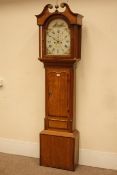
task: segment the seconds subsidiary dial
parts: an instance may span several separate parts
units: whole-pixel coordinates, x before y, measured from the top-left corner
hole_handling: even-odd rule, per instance
[[[70,55],[71,51],[71,43],[70,30],[67,23],[62,19],[55,19],[51,21],[48,26],[46,33],[46,54],[51,56],[52,55],[59,55],[61,56]]]

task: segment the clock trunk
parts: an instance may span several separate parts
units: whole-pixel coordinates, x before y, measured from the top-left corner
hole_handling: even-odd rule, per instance
[[[73,128],[72,129],[73,111],[73,90],[74,88],[73,83],[74,75],[74,71],[72,67],[60,67],[47,66],[46,69],[46,111],[45,125],[45,129],[50,129],[66,131],[70,132]]]

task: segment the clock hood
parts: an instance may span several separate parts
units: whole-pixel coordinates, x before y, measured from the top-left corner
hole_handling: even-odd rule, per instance
[[[56,14],[61,15],[65,17],[70,19],[70,24],[82,25],[82,20],[83,16],[77,13],[73,13],[70,9],[68,4],[64,3],[61,3],[60,6],[61,8],[65,8],[66,9],[62,12],[59,12],[58,10],[59,6],[55,6],[55,11],[53,12],[49,12],[51,11],[48,9],[53,9],[54,8],[53,5],[49,4],[46,5],[43,10],[40,14],[36,15],[37,19],[37,24],[40,25],[44,25],[44,23],[45,23],[47,19]]]

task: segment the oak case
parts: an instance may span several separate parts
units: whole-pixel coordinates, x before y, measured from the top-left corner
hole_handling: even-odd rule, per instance
[[[75,128],[75,93],[75,66],[76,62],[80,60],[81,56],[81,39],[82,19],[82,15],[77,14],[72,12],[69,7],[67,3],[62,3],[60,8],[65,8],[64,12],[59,12],[58,10],[59,6],[55,6],[55,11],[50,13],[50,9],[53,9],[51,4],[46,5],[42,13],[36,16],[37,18],[37,23],[39,26],[39,60],[44,63],[45,71],[45,91],[46,97],[45,102],[46,100],[45,107],[45,126],[44,130],[40,134],[40,165],[70,170],[75,170],[75,168],[78,163],[78,154],[79,136],[79,132]],[[57,19],[61,19],[65,21],[68,26],[69,30],[65,28],[66,32],[70,32],[64,34],[64,30],[59,28],[57,29],[52,29],[54,34],[50,33],[50,37],[49,41],[46,41],[48,32],[48,26],[54,19],[56,22],[56,27],[57,25]],[[71,40],[67,39],[65,44],[64,37],[69,38],[69,34]],[[63,54],[61,54],[61,49],[65,47],[65,51],[63,49]],[[62,26],[62,23],[58,25],[58,27]],[[48,52],[46,47],[50,47]],[[57,50],[51,50],[55,48]],[[67,53],[65,52],[67,49]],[[49,44],[46,43],[49,42]]]

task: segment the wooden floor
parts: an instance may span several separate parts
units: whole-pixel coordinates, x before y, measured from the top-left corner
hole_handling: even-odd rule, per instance
[[[39,166],[38,161],[38,159],[25,157],[23,156],[18,156],[6,154],[0,153],[0,175],[117,175],[117,171],[103,169],[95,168],[84,166],[79,166],[76,170],[75,172],[68,171],[56,169],[55,168],[51,168],[43,167]]]

